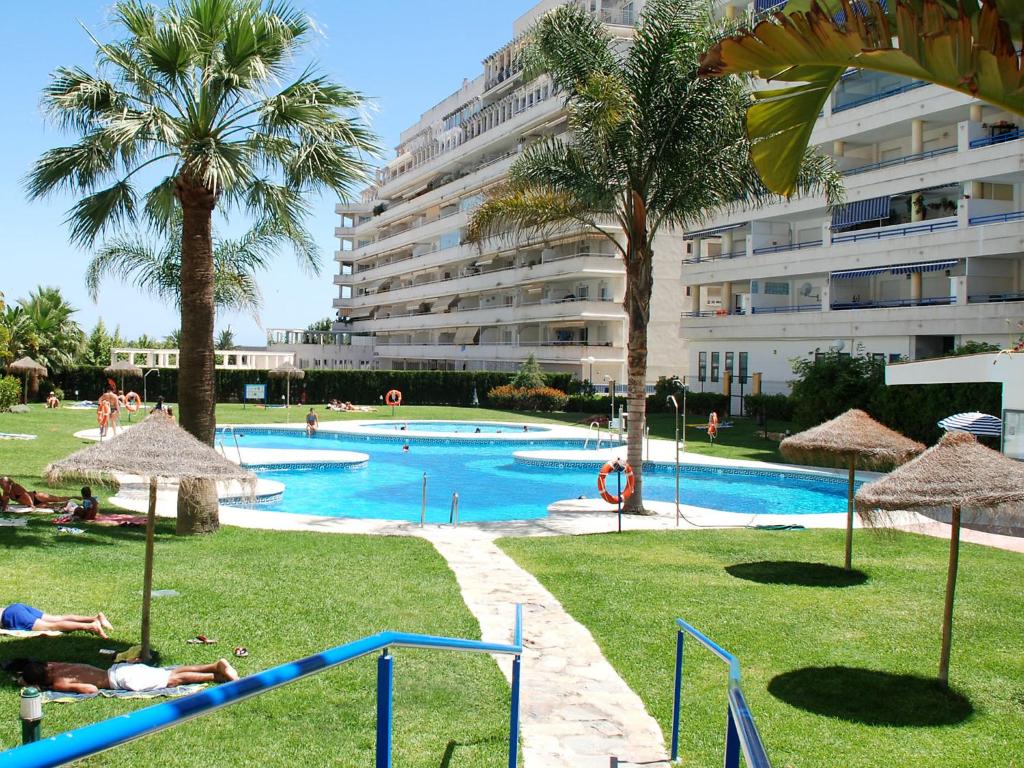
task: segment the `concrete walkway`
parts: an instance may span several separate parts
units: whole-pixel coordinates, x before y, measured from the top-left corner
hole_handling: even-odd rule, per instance
[[[618,757],[621,763],[667,764],[663,734],[635,692],[626,685],[603,655],[588,630],[570,616],[550,592],[495,545],[493,535],[478,528],[445,529],[432,526],[418,533],[432,542],[451,567],[459,583],[464,601],[480,622],[483,640],[508,643],[515,603],[524,603],[524,652],[522,668],[521,713],[523,764],[529,768],[608,768],[610,755]],[[497,660],[504,674],[511,681],[512,659],[500,656]]]

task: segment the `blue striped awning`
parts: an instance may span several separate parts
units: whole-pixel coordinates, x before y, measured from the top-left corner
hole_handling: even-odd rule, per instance
[[[976,435],[994,436],[998,437],[1002,435],[1002,421],[998,417],[978,412],[967,412],[953,415],[937,422],[938,426],[948,431],[959,431],[966,432]]]
[[[740,222],[702,230],[685,233],[683,236],[684,239],[692,239],[716,236],[724,232],[737,229],[746,225],[747,222]]]
[[[786,5],[786,0],[755,0],[755,12],[763,12],[771,10],[780,9]]]
[[[885,273],[889,271],[889,267],[881,267],[877,268],[872,268],[856,270],[849,270],[830,273],[831,279],[839,280],[840,279],[851,279],[881,274]]]
[[[957,264],[957,260],[948,260],[946,261],[898,265],[890,268],[891,274],[903,274],[940,271],[951,268]]]
[[[832,217],[832,231],[838,231],[862,223],[888,219],[890,215],[891,201],[889,195],[865,200],[851,202],[835,210]]]

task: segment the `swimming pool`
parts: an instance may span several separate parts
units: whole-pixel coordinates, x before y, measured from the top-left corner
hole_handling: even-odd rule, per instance
[[[597,498],[597,466],[542,464],[515,461],[513,451],[529,448],[581,448],[582,441],[483,439],[397,438],[393,435],[355,435],[319,433],[311,439],[300,433],[278,430],[235,428],[245,448],[352,450],[370,454],[369,463],[349,468],[326,465],[296,466],[252,466],[259,476],[285,483],[285,494],[274,503],[260,505],[260,510],[327,516],[419,521],[423,476],[427,475],[427,521],[448,522],[453,492],[459,493],[460,521],[484,521],[545,518],[550,502],[581,497]],[[775,472],[686,466],[682,476],[682,502],[688,504],[747,514],[803,514],[846,511],[846,481]],[[644,474],[644,494],[648,500],[674,501],[675,483],[673,467],[654,466]]]
[[[551,428],[531,425],[508,423],[482,422],[411,421],[376,421],[364,423],[362,427],[375,431],[398,432],[429,432],[463,434],[484,434],[535,433],[549,432]]]

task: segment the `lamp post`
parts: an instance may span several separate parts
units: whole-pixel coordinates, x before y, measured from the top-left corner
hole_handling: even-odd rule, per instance
[[[679,527],[680,513],[680,472],[679,449],[679,405],[675,396],[671,395],[667,397],[667,403],[671,403],[675,410],[675,498],[676,526]]]
[[[589,372],[588,383],[593,387],[593,366],[597,359],[593,356],[589,356],[582,361],[588,363],[589,363]]]
[[[143,404],[145,407],[148,403],[147,380],[149,375],[155,372],[159,378],[160,373],[159,368],[152,368],[144,374],[143,378],[144,384]]]

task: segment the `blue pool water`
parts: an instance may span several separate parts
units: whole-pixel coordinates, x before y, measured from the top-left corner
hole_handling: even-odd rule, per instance
[[[255,468],[258,475],[284,483],[287,489],[280,500],[258,507],[266,510],[313,515],[419,521],[423,473],[427,474],[427,520],[435,523],[448,521],[453,491],[459,494],[460,521],[468,521],[544,518],[550,502],[582,496],[597,498],[597,468],[538,466],[514,462],[513,451],[535,448],[580,448],[580,441],[540,441],[532,446],[525,441],[447,441],[410,438],[410,451],[403,452],[403,441],[392,436],[362,437],[320,433],[309,439],[305,435],[238,429],[243,446],[255,448],[318,449],[356,451],[369,454],[370,462],[356,467],[282,468]],[[846,481],[833,483],[769,473],[755,475],[722,473],[718,470],[687,467],[681,482],[683,503],[748,514],[800,514],[846,511]],[[644,474],[644,495],[649,500],[674,501],[674,469],[658,467]],[[612,478],[608,489],[616,489]]]
[[[392,432],[438,432],[464,434],[480,433],[482,434],[536,433],[549,432],[550,428],[531,425],[524,430],[525,425],[497,424],[493,422],[478,422],[413,421],[409,422],[399,421],[383,421],[364,424],[366,428],[379,431]]]

